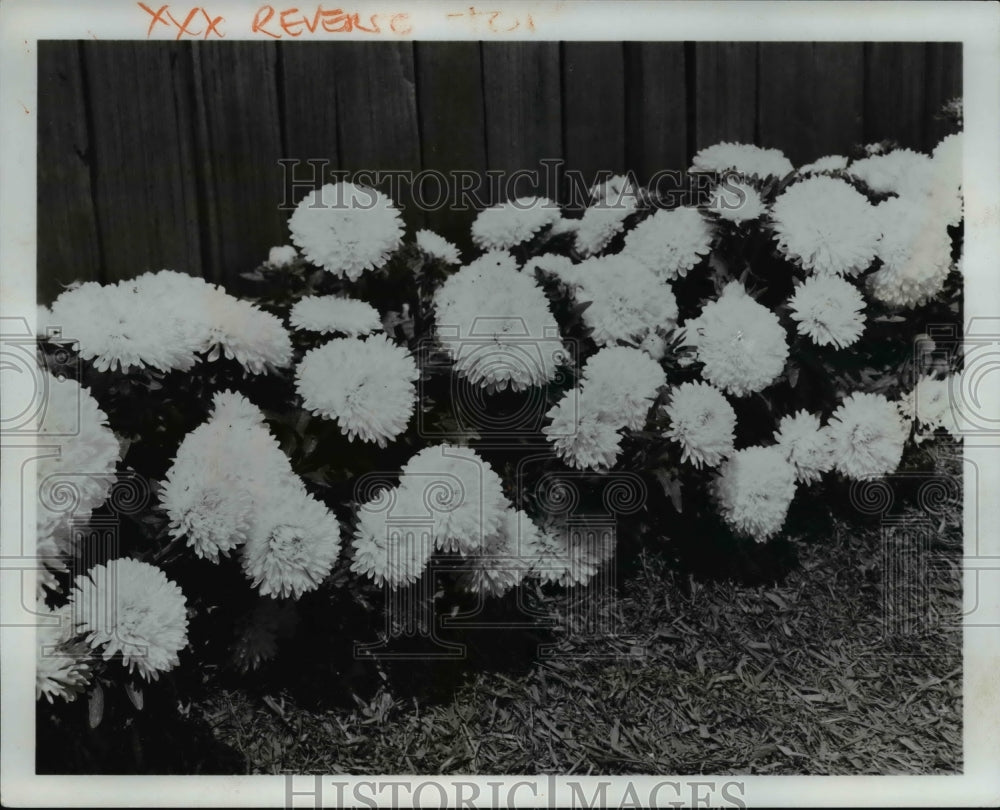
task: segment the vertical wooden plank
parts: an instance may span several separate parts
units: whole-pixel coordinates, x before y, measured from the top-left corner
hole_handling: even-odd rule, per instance
[[[687,170],[689,157],[687,99],[687,78],[684,43],[674,42],[644,42],[640,43],[625,43],[625,54],[628,134],[627,157],[629,166],[636,174],[641,183],[646,183],[655,172],[662,170]]]
[[[376,43],[352,41],[335,44],[339,67],[335,75],[341,168],[351,173],[401,170],[417,172],[421,169],[420,142],[417,114],[413,46],[410,42]],[[380,190],[389,194],[403,211],[403,217],[410,229],[422,227],[425,218],[414,204],[408,183],[391,182],[377,183]]]
[[[466,172],[478,174],[477,186],[480,194],[484,184],[484,175],[487,166],[481,53],[479,42],[425,42],[415,43],[417,91],[423,169],[442,173],[446,179],[445,190],[452,190],[450,197],[457,195],[461,183],[455,173]],[[471,198],[463,203],[468,210],[457,210],[450,199],[446,204],[426,210],[427,226],[464,248],[470,245],[469,228],[479,209]],[[441,192],[433,182],[427,181],[422,199],[429,207]]]
[[[82,44],[93,130],[91,147],[97,220],[108,282],[132,277],[145,271],[168,268],[200,275],[202,270],[197,187],[193,171],[194,131],[192,118],[191,67],[187,46],[173,42],[87,41]]]
[[[83,281],[102,280],[102,262],[93,202],[89,161],[93,159],[87,126],[80,46],[76,41],[48,40],[38,42],[36,122],[37,126],[37,218],[40,237],[37,241],[37,292],[39,303],[48,304],[60,293],[62,286],[77,280]]]
[[[863,140],[864,82],[862,43],[809,43],[760,43],[759,48],[758,132],[761,147],[781,149],[794,165],[801,165],[828,154],[847,154]]]
[[[310,191],[333,179],[331,173],[339,168],[338,120],[334,77],[339,68],[336,44],[308,42],[278,43],[277,64],[280,82],[278,90],[283,112],[281,116],[282,138],[284,144],[283,157],[301,162],[298,166],[286,169],[284,199],[293,206]]]
[[[489,170],[505,172],[504,182],[488,195],[490,202],[501,202],[508,198],[536,194],[559,197],[558,189],[549,188],[545,181],[542,160],[563,160],[561,82],[559,42],[492,42],[482,44],[487,156]],[[538,171],[538,183],[523,175],[518,178],[511,177],[517,171]]]
[[[758,47],[757,43],[711,42],[699,42],[694,45],[695,65],[695,87],[694,143],[691,148],[692,153],[722,141],[745,143],[755,143],[757,112],[757,71]]]
[[[234,42],[196,44],[192,45],[199,98],[198,110],[205,181],[204,202],[213,280],[232,286],[240,273],[251,269],[267,258],[270,247],[287,242],[286,213],[279,210],[284,188],[279,160],[282,156],[275,67],[276,49],[274,43]]]
[[[897,141],[900,146],[919,150],[924,147],[927,112],[925,101],[926,56],[924,43],[867,43],[865,53],[865,115],[864,140],[868,143],[889,139]]]
[[[563,78],[564,140],[566,168],[581,172],[586,189],[593,185],[599,172],[622,173],[626,168],[625,141],[626,125],[625,47],[617,42],[566,42],[563,46]]]
[[[927,43],[926,94],[926,107],[928,115],[925,148],[930,151],[948,134],[955,131],[955,126],[947,120],[938,117],[944,104],[952,99],[961,97],[963,92],[962,69],[963,65],[962,44],[957,42]]]

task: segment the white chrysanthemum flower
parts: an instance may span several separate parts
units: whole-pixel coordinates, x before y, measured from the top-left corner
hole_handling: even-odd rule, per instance
[[[961,222],[963,215],[962,178],[963,173],[962,152],[962,143],[959,135],[952,135],[942,141],[935,150],[932,158],[901,179],[895,191],[900,196],[920,205],[925,211],[922,215],[925,220],[943,223],[947,226],[955,226]]]
[[[318,587],[329,574],[339,554],[341,543],[339,523],[334,515],[320,502],[306,492],[299,480],[282,481],[262,500],[255,504],[251,529],[242,550],[242,567],[247,577],[263,596],[278,598],[296,598]]]
[[[795,470],[778,447],[764,447],[756,446],[737,451],[723,464],[714,484],[714,488],[721,515],[729,526],[738,534],[763,542],[778,532],[783,524],[796,489]]]
[[[38,459],[37,478],[41,486],[49,476],[73,476],[74,502],[78,511],[90,511],[103,504],[113,483],[117,464],[120,459],[120,445],[115,435],[108,425],[108,417],[88,390],[72,379],[56,377],[45,371],[45,406],[38,423],[38,432],[46,441],[58,445],[59,453]]]
[[[576,229],[575,246],[577,251],[584,256],[592,256],[601,252],[614,237],[623,230],[625,221],[634,210],[621,207],[591,207],[586,210],[580,219]]]
[[[821,274],[855,275],[869,267],[874,257],[879,233],[873,207],[865,197],[843,180],[825,176],[807,178],[792,185],[775,200],[771,212],[776,241],[781,252],[807,270]]]
[[[657,362],[661,361],[666,356],[668,345],[666,338],[659,334],[655,333],[650,333],[640,342],[638,348],[644,352]]]
[[[700,150],[694,157],[690,172],[711,172],[720,173],[731,171],[762,178],[771,177],[783,177],[793,170],[792,164],[779,149],[764,149],[754,145],[726,142],[722,142]]]
[[[788,352],[785,332],[774,313],[751,298],[739,282],[733,281],[726,286],[718,299],[705,305],[699,317],[687,322],[684,327],[687,342],[696,348],[698,361],[704,364],[702,375],[706,380],[728,393],[743,396],[763,390],[781,374]]]
[[[266,264],[273,268],[279,268],[287,266],[293,263],[298,257],[298,253],[295,247],[291,245],[286,245],[282,246],[275,246],[270,249]]]
[[[88,687],[91,679],[89,660],[90,647],[85,643],[72,641],[75,634],[69,605],[53,610],[39,600],[35,613],[44,621],[37,626],[36,635],[37,654],[36,659],[36,701],[43,696],[52,704],[56,697],[71,702]]]
[[[650,333],[669,330],[676,326],[677,306],[673,293],[667,284],[646,267],[627,255],[616,254],[587,260],[577,265],[574,277],[574,297],[579,303],[592,302],[582,315],[583,323],[592,330],[590,336],[599,347],[622,342],[630,343],[642,341]]]
[[[896,407],[881,394],[857,392],[846,398],[830,418],[827,428],[831,438],[835,468],[849,478],[860,480],[894,472],[899,465],[907,432],[905,424]]]
[[[416,245],[430,258],[439,260],[447,264],[459,264],[461,260],[459,248],[432,230],[422,229],[416,233]]]
[[[227,296],[228,304],[212,327],[209,340],[212,347],[207,358],[209,362],[221,356],[238,361],[247,373],[264,374],[270,366],[280,368],[288,366],[292,358],[291,340],[280,319],[248,302]]]
[[[210,478],[199,471],[189,477],[184,474],[193,468],[183,463],[173,465],[165,483],[161,500],[163,507],[171,518],[170,531],[173,537],[184,537],[198,556],[215,562],[246,541],[250,526],[250,514],[253,504],[250,492],[241,486],[239,475],[233,472],[222,478]]]
[[[919,426],[933,431],[941,427],[954,436],[960,435],[961,431],[959,426],[962,378],[960,373],[939,379],[931,376],[925,376],[918,380],[913,390],[904,396],[899,403],[900,412],[904,419],[911,420]]]
[[[863,145],[862,150],[866,156],[879,155],[893,150],[892,141],[886,140],[887,141],[875,142]]]
[[[491,250],[484,253],[471,262],[464,266],[460,272],[465,271],[465,275],[470,281],[497,270],[504,271],[518,271],[519,267],[517,260],[510,252],[501,250]]]
[[[473,242],[483,250],[505,250],[529,241],[543,229],[554,224],[561,216],[557,204],[546,198],[529,196],[523,197],[488,208],[479,213],[471,228]]]
[[[222,288],[196,277],[170,270],[162,270],[154,273],[146,273],[132,280],[119,282],[142,299],[155,302],[178,319],[179,326],[193,341],[198,351],[207,353],[206,360],[213,361],[223,356],[240,363],[246,373],[262,374],[270,367],[286,367],[292,359],[291,339],[280,319],[250,303],[231,296]]]
[[[376,443],[382,448],[404,431],[414,411],[416,396],[414,384],[420,373],[410,353],[383,335],[373,335],[364,340],[353,338],[335,339],[306,353],[296,371],[296,387],[306,409],[325,418],[338,420],[341,431],[350,439]]]
[[[520,584],[537,560],[541,545],[540,532],[527,514],[520,510],[509,508],[504,513],[499,531],[486,538],[481,552],[465,558],[458,579],[459,587],[474,593],[481,593],[488,596],[499,597]]]
[[[864,329],[865,319],[863,313],[865,306],[864,299],[856,287],[840,277],[820,275],[810,277],[795,290],[788,303],[792,318],[796,321],[799,334],[807,336],[817,345],[832,345],[839,349],[849,346],[857,341]]]
[[[822,157],[811,163],[800,167],[798,171],[801,174],[816,174],[846,170],[848,163],[848,157],[839,155],[831,155]]]
[[[606,470],[615,465],[621,450],[621,418],[606,411],[599,396],[596,401],[586,396],[584,390],[577,389],[569,392],[545,414],[551,423],[542,428],[542,432],[553,445],[554,451],[569,466],[580,469]]]
[[[93,567],[87,573],[76,578],[71,595],[71,613],[78,630],[85,634],[92,649],[97,650],[102,647],[105,661],[120,652],[123,664],[132,672],[137,669],[145,680],[157,680],[160,672],[168,671],[178,664],[178,654],[187,644],[187,614],[185,597],[177,584],[169,580],[162,570],[150,564],[129,558],[120,558]]]
[[[575,248],[582,256],[592,256],[601,252],[616,235],[622,231],[627,218],[638,209],[638,199],[635,187],[627,182],[622,186],[615,183],[595,189],[595,202],[585,210],[576,227]]]
[[[98,371],[151,367],[163,371],[191,369],[197,359],[196,353],[200,347],[199,335],[195,334],[181,315],[187,301],[162,301],[120,284],[103,286],[95,282],[86,282],[61,294],[52,305],[52,325],[62,329],[61,342],[77,343],[80,356],[93,364]]]
[[[399,493],[402,505],[420,504],[433,523],[434,546],[443,551],[458,551],[464,554],[476,553],[481,549],[485,538],[499,530],[503,512],[510,506],[503,492],[501,479],[490,465],[469,448],[442,444],[425,448],[411,457],[401,470]]]
[[[583,369],[581,389],[586,397],[606,412],[609,418],[630,430],[639,430],[645,425],[650,407],[660,388],[666,384],[666,375],[661,366],[641,350],[628,347],[607,347],[600,350],[588,360]]]
[[[602,470],[613,466],[620,452],[621,429],[639,430],[645,425],[651,403],[658,391],[666,382],[666,376],[659,364],[639,349],[624,347],[608,347],[595,354],[584,367],[580,385],[567,393],[546,415],[552,422],[541,431],[553,445],[556,453],[569,465],[577,468]]]
[[[227,426],[232,426],[242,423],[264,426],[266,421],[263,412],[244,395],[234,391],[228,390],[215,393],[213,397],[213,407],[211,419]],[[276,442],[271,438],[272,443],[277,446]]]
[[[357,513],[357,524],[352,543],[355,554],[350,567],[353,572],[372,579],[375,585],[387,584],[393,589],[413,583],[420,578],[434,551],[434,525],[428,515],[432,514],[415,487],[384,490],[373,500],[360,506]]]
[[[666,412],[672,424],[665,434],[682,447],[682,461],[688,461],[699,468],[704,464],[709,467],[717,466],[734,451],[736,416],[734,409],[719,390],[703,382],[687,382],[673,389]]]
[[[532,276],[518,271],[513,257],[499,252],[490,252],[453,275],[439,287],[434,296],[436,331],[437,339],[453,359],[456,372],[471,382],[495,390],[511,389],[517,391],[550,382],[566,358],[558,327],[544,292]]]
[[[162,317],[172,319],[197,342],[199,352],[208,348],[204,343],[209,321],[218,317],[218,311],[206,312],[212,304],[216,309],[226,305],[219,300],[229,297],[224,290],[201,277],[169,269],[143,273],[131,279],[119,281],[116,286],[125,292],[146,301],[155,302],[159,308],[166,310]]]
[[[262,599],[244,619],[237,631],[237,636],[232,648],[233,660],[236,666],[244,672],[257,669],[266,661],[273,659],[276,655],[278,639],[289,634],[297,621],[294,602],[282,602],[272,599]]]
[[[962,132],[949,134],[939,142],[932,152],[932,158],[941,164],[942,170],[949,172],[961,183],[963,171],[963,154],[964,144]]]
[[[377,310],[365,301],[330,295],[332,296],[308,296],[301,299],[291,308],[289,322],[293,328],[322,333],[341,333],[351,337],[361,337],[382,330],[382,322]]]
[[[366,271],[382,267],[401,243],[403,227],[399,212],[390,198],[373,188],[353,184],[347,181],[328,184],[306,196],[298,205],[289,220],[290,237],[308,261],[338,276],[355,281]]]
[[[551,276],[564,283],[568,283],[576,271],[576,267],[570,258],[559,254],[546,253],[529,259],[520,271],[534,277],[536,269],[546,276]]]
[[[595,184],[590,188],[591,199],[594,204],[604,204],[612,206],[621,204],[623,200],[630,198],[637,203],[639,194],[637,186],[628,175],[615,175]]]
[[[58,379],[46,371],[45,406],[37,428],[44,444],[58,445],[58,455],[50,453],[38,458],[36,470],[39,497],[37,515],[38,543],[53,543],[60,554],[70,551],[63,542],[68,534],[70,518],[82,518],[104,503],[115,480],[116,469],[121,455],[119,442],[108,425],[108,418],[88,390],[72,379]]]
[[[766,207],[760,194],[754,186],[748,183],[727,179],[715,187],[707,209],[716,213],[721,218],[738,224],[760,218],[766,212]]]
[[[565,217],[561,216],[553,223],[549,232],[551,236],[557,236],[569,234],[575,235],[578,230],[582,219]]]
[[[173,538],[184,538],[198,556],[215,562],[248,539],[254,505],[267,496],[277,483],[292,479],[290,463],[265,425],[263,414],[242,395],[231,392],[220,392],[215,395],[213,413],[209,420],[196,428],[183,439],[161,487],[160,501],[170,520],[170,533]]]
[[[869,188],[878,193],[898,193],[908,182],[912,175],[925,173],[930,162],[929,156],[909,149],[897,149],[887,153],[874,155],[855,161],[850,165],[849,173],[866,184]]]
[[[819,417],[802,410],[794,414],[787,415],[781,419],[774,438],[785,457],[794,466],[797,482],[809,483],[818,480],[822,474],[833,468],[833,449],[829,432],[821,428]]]
[[[925,182],[916,186],[912,193],[906,192],[900,196],[909,197],[916,196],[933,218],[946,226],[957,226],[962,220],[964,213],[964,201],[960,184],[960,177],[943,170],[935,160],[930,175]]]
[[[918,201],[908,197],[886,200],[875,209],[875,221],[882,235],[877,244],[877,254],[883,265],[866,279],[868,290],[874,298],[888,305],[908,308],[918,306],[935,297],[942,289],[951,268],[951,241],[944,223]]]
[[[38,564],[36,580],[36,600],[45,600],[48,596],[48,591],[61,592],[60,582],[55,573],[65,573],[68,569],[67,561],[73,556],[71,546],[73,540],[61,531],[63,527],[59,526],[59,534],[50,531],[45,534],[39,533],[36,544],[35,554]]]
[[[537,552],[528,574],[544,582],[553,583],[566,587],[586,584],[597,574],[603,564],[611,558],[615,551],[615,535],[604,525],[575,524],[566,521],[552,520],[543,525],[536,541]]]
[[[641,263],[663,280],[667,281],[684,276],[709,253],[714,233],[711,223],[695,208],[683,207],[671,210],[660,210],[638,224],[626,237],[623,253]]]

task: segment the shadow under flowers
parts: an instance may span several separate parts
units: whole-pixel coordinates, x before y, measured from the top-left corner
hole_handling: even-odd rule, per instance
[[[418,615],[400,615],[398,593],[385,592],[385,601],[376,604],[335,596],[309,595],[299,601],[299,624],[294,635],[282,643],[276,657],[255,672],[245,675],[229,674],[240,688],[260,694],[288,693],[302,707],[333,708],[369,702],[381,688],[389,690],[396,699],[415,699],[421,703],[448,702],[463,684],[484,670],[515,675],[527,673],[536,662],[540,648],[553,641],[555,621],[542,616],[537,604],[526,612],[524,593],[511,592],[500,598],[478,600],[475,595],[442,588]]]

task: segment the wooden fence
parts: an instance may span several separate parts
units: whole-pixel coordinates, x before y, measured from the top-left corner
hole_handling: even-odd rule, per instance
[[[63,284],[79,279],[110,281],[168,266],[224,283],[263,260],[271,246],[288,242],[283,200],[306,193],[290,187],[281,160],[322,160],[328,170],[513,170],[538,168],[542,159],[558,159],[589,176],[598,171],[634,171],[643,180],[660,168],[685,169],[696,150],[724,139],[781,148],[796,165],[885,137],[927,151],[948,129],[935,115],[945,101],[961,94],[961,45],[957,43],[764,43],[596,42],[186,43],[40,41],[38,57],[38,265],[40,301],[51,300]],[[430,226],[460,241],[473,212],[424,211],[407,204],[406,219],[412,227]],[[298,180],[313,170],[300,165]]]

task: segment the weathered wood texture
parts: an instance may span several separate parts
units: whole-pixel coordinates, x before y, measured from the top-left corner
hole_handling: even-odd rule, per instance
[[[477,207],[514,196],[541,193],[572,203],[570,180],[545,167],[553,160],[578,173],[577,190],[603,172],[633,171],[645,182],[661,170],[685,170],[696,150],[725,139],[780,148],[797,164],[889,137],[912,149],[930,150],[950,128],[936,114],[947,100],[962,95],[960,43],[570,42],[216,43],[43,41],[38,53],[38,271],[40,300],[49,301],[72,280],[114,281],[151,269],[174,268],[225,283],[266,258],[269,247],[287,242],[288,211],[308,190],[332,179],[334,173],[410,171],[422,178],[418,188],[385,174],[377,184],[402,206],[408,228],[431,227],[465,247]],[[506,182],[488,182],[488,171],[502,174]]]

